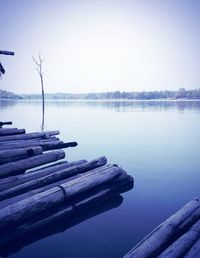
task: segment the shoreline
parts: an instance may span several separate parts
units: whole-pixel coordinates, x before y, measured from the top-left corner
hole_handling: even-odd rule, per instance
[[[59,102],[63,101],[74,102],[200,102],[200,99],[45,99],[45,101],[50,102]],[[42,102],[42,99],[0,99],[0,101],[22,101],[26,102],[31,101],[38,102]]]

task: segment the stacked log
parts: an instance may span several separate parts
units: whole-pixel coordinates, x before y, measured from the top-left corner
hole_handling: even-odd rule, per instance
[[[0,136],[5,136],[19,134],[23,134],[25,133],[25,129],[10,128],[0,128]]]
[[[200,252],[197,256],[191,256],[200,250],[199,246],[200,228],[200,200],[197,198],[188,203],[180,210],[165,221],[140,242],[126,255],[125,254],[124,258],[130,258],[134,257],[138,258],[151,257],[162,257],[179,258],[187,256],[188,257],[199,257]]]
[[[24,148],[5,150],[0,151],[0,165],[3,164],[13,161],[15,161],[26,158],[37,155],[42,154],[43,151],[41,147],[39,146],[35,146],[37,147]]]
[[[102,157],[89,161],[85,160],[71,161],[73,162],[63,161],[55,162],[65,157],[65,152],[59,149],[78,146],[76,142],[70,142],[66,143],[54,136],[59,134],[59,131],[28,133],[23,129],[11,128],[4,128],[0,130],[0,232],[2,237],[0,239],[0,256],[2,250],[7,246],[11,247],[10,243],[13,241],[19,243],[21,239],[26,239],[26,234],[33,236],[33,232],[41,232],[41,228],[48,227],[48,230],[53,227],[62,219],[65,221],[63,230],[73,224],[76,217],[79,217],[78,221],[84,220],[85,216],[81,217],[87,211],[90,217],[94,213],[93,206],[98,207],[105,202],[113,198],[118,201],[112,203],[111,207],[115,207],[120,204],[122,200],[121,193],[130,190],[133,186],[133,178],[127,175],[125,171],[117,165],[107,164],[107,159]]]

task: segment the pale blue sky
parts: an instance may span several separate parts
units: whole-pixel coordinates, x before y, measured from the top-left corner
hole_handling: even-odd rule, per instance
[[[0,20],[1,24],[0,41],[0,49],[14,50],[16,54],[14,57],[0,56],[0,59],[7,72],[0,81],[0,88],[18,93],[40,92],[39,78],[34,69],[32,55],[36,55],[40,51],[45,58],[45,84],[46,92],[94,92],[118,90],[133,91],[175,89],[182,87],[187,89],[200,88],[200,0],[100,0],[56,0],[37,0],[33,1],[23,0],[0,0]]]

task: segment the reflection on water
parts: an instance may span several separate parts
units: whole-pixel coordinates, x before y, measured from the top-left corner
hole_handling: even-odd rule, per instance
[[[78,106],[88,108],[86,107],[93,108],[103,108],[113,110],[117,112],[128,112],[140,110],[145,111],[164,111],[168,110],[170,111],[177,110],[183,112],[187,110],[200,112],[200,101],[171,101],[141,101],[113,101],[101,100],[97,101],[89,100],[91,101],[85,100],[78,101],[76,100],[60,100],[50,101],[46,100],[45,106],[56,106],[61,108],[64,107],[69,107]],[[41,101],[14,101],[0,100],[0,108],[3,109],[15,105],[19,103],[24,106],[28,105],[33,104],[37,106],[42,104]],[[42,119],[41,128],[44,128],[44,124],[45,120],[44,115],[44,109],[42,115]]]
[[[16,101],[14,100],[0,100],[0,109],[6,109],[8,107],[12,106],[16,104]]]
[[[123,200],[123,196],[117,195],[111,199],[104,200],[104,202],[97,203],[93,203],[90,208],[77,212],[75,211],[73,215],[67,215],[58,217],[48,223],[44,226],[42,225],[31,231],[29,231],[21,235],[20,232],[13,232],[13,228],[10,233],[11,234],[15,234],[15,239],[12,235],[13,240],[8,242],[7,244],[0,248],[0,253],[3,258],[10,256],[10,254],[18,252],[25,246],[42,239],[55,234],[62,232],[84,221],[107,211],[115,208],[119,206]],[[28,224],[32,224],[29,221]],[[68,206],[65,205],[67,209]],[[6,234],[9,234],[7,231]],[[26,222],[25,225],[26,228]],[[28,225],[27,228],[28,231]],[[23,226],[22,229],[23,231]],[[3,233],[2,236],[3,238]]]
[[[15,258],[41,258],[45,257],[52,258],[64,257],[77,258],[83,257],[108,258],[121,258],[139,241],[159,224],[193,198],[200,195],[199,187],[200,175],[199,171],[200,163],[199,155],[200,151],[200,101],[46,101],[45,116],[45,124],[49,130],[59,129],[61,133],[60,138],[65,141],[75,141],[79,144],[77,148],[66,149],[66,159],[70,161],[81,159],[93,159],[99,156],[105,155],[111,163],[117,163],[136,179],[134,190],[125,193],[123,203],[115,209],[111,209],[69,228],[61,234],[52,235],[35,242],[25,247],[19,252],[10,257]],[[18,101],[1,103],[0,112],[1,121],[12,120],[14,127],[25,128],[30,132],[39,130],[41,123],[41,101]]]

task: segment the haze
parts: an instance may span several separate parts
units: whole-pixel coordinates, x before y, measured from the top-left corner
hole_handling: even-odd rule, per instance
[[[40,87],[39,78],[34,68],[32,56],[37,56],[39,51],[45,59],[44,68],[46,72],[44,76],[46,92],[70,92],[74,93],[112,91],[117,90],[124,91],[163,90],[161,89],[176,90],[181,87],[192,89],[200,87],[199,69],[200,65],[200,14],[200,1],[196,0],[139,0],[131,1],[105,0],[94,1],[74,0],[69,1],[59,0],[55,1],[47,0],[43,1],[7,0],[0,0],[0,20],[1,24],[0,43],[0,49],[16,51],[15,57],[0,56],[0,59],[7,72],[0,81],[0,88],[17,93],[40,93]]]

